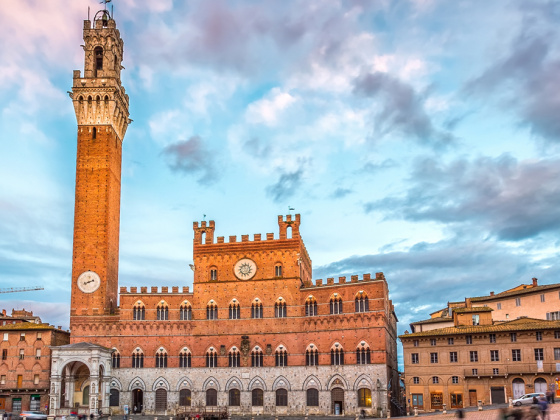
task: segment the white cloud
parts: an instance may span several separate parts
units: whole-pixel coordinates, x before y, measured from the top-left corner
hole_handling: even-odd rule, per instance
[[[262,124],[270,126],[273,126],[277,124],[280,117],[285,110],[294,104],[297,100],[295,97],[286,92],[281,91],[279,88],[273,88],[267,98],[256,101],[250,104],[247,109],[245,117],[248,122],[255,124]]]

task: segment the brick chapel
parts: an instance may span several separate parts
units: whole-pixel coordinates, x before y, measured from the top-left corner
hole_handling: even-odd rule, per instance
[[[194,282],[190,287],[118,287],[121,168],[122,143],[129,123],[129,99],[121,82],[123,41],[112,17],[107,11],[99,11],[93,21],[85,20],[83,30],[85,61],[84,73],[75,70],[71,95],[77,119],[77,154],[74,233],[71,288],[70,344],[52,348],[50,414],[88,413],[121,414],[126,406],[131,412],[164,414],[225,408],[230,413],[292,415],[315,414],[356,414],[362,411],[371,416],[385,416],[396,407],[394,403],[398,390],[396,319],[384,273],[312,281],[312,263],[300,233],[301,215],[278,216],[278,233],[217,237],[215,221],[194,222],[193,258]]]

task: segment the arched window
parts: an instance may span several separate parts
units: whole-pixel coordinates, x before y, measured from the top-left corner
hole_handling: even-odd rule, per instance
[[[432,383],[435,384],[439,384],[439,377],[435,376],[433,376],[432,379]]]
[[[229,392],[229,406],[240,406],[240,390],[238,389],[231,389]]]
[[[251,307],[251,317],[254,318],[263,318],[263,307],[262,302],[259,301],[259,299],[255,299],[252,304]]]
[[[132,367],[135,368],[143,368],[144,366],[144,357],[143,352],[139,349],[137,349],[133,352],[132,357]]]
[[[362,291],[361,291],[356,295],[355,302],[355,312],[368,312],[369,310],[369,301],[366,293]]]
[[[276,301],[275,306],[275,317],[278,318],[285,318],[287,315],[287,306],[285,301],[281,298],[280,298]]]
[[[211,270],[210,268],[210,280],[213,281],[217,281],[218,279],[217,273],[218,273],[217,269],[216,268],[212,268]]]
[[[145,320],[145,307],[143,303],[142,302],[138,302],[134,305],[133,310],[133,320]]]
[[[237,300],[235,298],[229,306],[229,319],[240,319],[240,306]]]
[[[363,342],[357,347],[356,352],[356,363],[359,364],[371,364],[371,359],[370,350],[368,346]]]
[[[206,406],[217,406],[217,390],[213,389],[208,389],[206,392]]]
[[[217,367],[217,353],[215,349],[211,348],[207,351],[206,356],[206,367]]]
[[[253,350],[251,354],[251,366],[254,367],[262,367],[263,365],[263,352],[261,348],[257,346],[253,349]]]
[[[162,301],[162,302],[159,303],[157,307],[157,320],[168,320],[168,307],[166,303]]]
[[[95,126],[92,131],[92,139],[96,139],[97,137],[97,130]]]
[[[341,314],[343,313],[342,306],[342,299],[339,295],[335,293],[331,298],[330,301],[330,314]]]
[[[358,390],[358,406],[361,407],[372,407],[371,390],[366,388],[362,388]]]
[[[112,368],[120,368],[120,355],[118,351],[116,350],[111,354],[112,364]]]
[[[233,347],[230,351],[228,355],[228,366],[231,367],[240,367],[240,354],[239,350],[235,347]]]
[[[118,389],[113,389],[115,388],[111,389],[110,390],[109,406],[112,407],[117,407],[120,405],[119,402],[120,393]]]
[[[282,265],[280,263],[276,263],[278,264],[275,264],[275,277],[282,277]]]
[[[210,320],[214,320],[218,319],[218,308],[216,303],[213,300],[209,302],[207,306],[207,319]]]
[[[179,356],[179,367],[184,368],[190,368],[191,366],[191,353],[187,348],[183,348]]]
[[[319,353],[317,348],[314,344],[311,344],[307,347],[306,352],[306,366],[315,366],[319,365],[318,360],[319,362]]]
[[[344,353],[343,348],[338,344],[340,343],[336,343],[331,350],[331,365],[344,365]]]
[[[287,366],[288,354],[286,349],[282,346],[281,346],[276,350],[275,357],[275,365],[278,367],[282,367]]]
[[[192,307],[189,302],[184,301],[182,305],[181,303],[180,312],[180,320],[192,320]]]
[[[312,296],[310,296],[306,299],[305,306],[305,316],[316,316],[318,313],[317,303],[316,299]]]
[[[97,77],[97,71],[103,69],[103,48],[99,46],[94,48],[94,77]]]
[[[252,392],[252,406],[263,406],[263,390],[261,389],[253,389]]]
[[[277,390],[276,391],[276,406],[287,406],[288,404],[288,394],[286,389],[281,388]]]
[[[179,399],[179,405],[182,406],[191,406],[191,390],[187,389],[182,389],[180,390]]]
[[[311,388],[307,390],[306,406],[312,406],[314,407],[319,406],[319,394],[318,390],[314,388]]]
[[[161,348],[157,351],[156,356],[156,368],[166,368],[167,366],[167,355],[166,351],[162,348]]]

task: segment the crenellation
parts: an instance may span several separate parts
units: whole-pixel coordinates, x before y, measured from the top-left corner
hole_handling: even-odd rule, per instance
[[[334,278],[327,278],[327,285],[333,285],[334,283]]]
[[[236,243],[237,241],[237,236],[235,235],[230,235],[229,238],[229,243]]]
[[[158,293],[158,287],[156,286],[151,286],[151,293],[156,294]]]
[[[177,294],[175,293],[179,293],[179,287],[177,286],[172,286],[172,293]]]
[[[120,289],[120,294],[126,294],[127,292],[127,287],[121,286]]]
[[[168,293],[168,287],[166,286],[162,286],[161,291],[161,293]]]
[[[248,242],[249,240],[249,235],[247,234],[243,235],[241,235],[242,242]]]
[[[261,234],[254,234],[254,241],[256,242],[261,241]]]
[[[147,293],[147,287],[141,287],[140,289],[140,293],[144,294]]]
[[[363,276],[363,280],[366,281],[370,281],[371,279],[371,274],[367,273],[369,274],[364,274]]]
[[[274,239],[274,233],[267,233],[266,236],[266,240],[269,241],[275,240]]]
[[[220,244],[224,243],[224,236],[220,236],[218,237],[217,238],[217,243],[221,243]]]
[[[342,276],[338,278],[338,283],[340,284],[344,284],[346,281],[346,277],[344,276]],[[357,279],[357,276],[356,277]]]

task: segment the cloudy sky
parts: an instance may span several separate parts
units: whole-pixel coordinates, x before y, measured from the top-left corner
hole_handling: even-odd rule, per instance
[[[439,1],[435,0],[365,1],[154,1],[114,0],[114,15],[125,43],[123,83],[130,97],[131,123],[123,144],[120,286],[192,285],[192,221],[215,220],[217,236],[278,232],[276,217],[292,207],[302,216],[302,233],[314,265],[314,279],[384,271],[400,321],[399,332],[449,301],[503,290],[538,277],[541,284],[559,282],[560,180],[560,9],[558,1]],[[2,308],[31,308],[46,321],[68,326],[75,175],[76,119],[67,91],[71,89],[73,69],[83,70],[82,21],[101,7],[97,1],[18,0],[3,4],[0,23],[0,288],[42,285],[45,291],[2,295]]]

